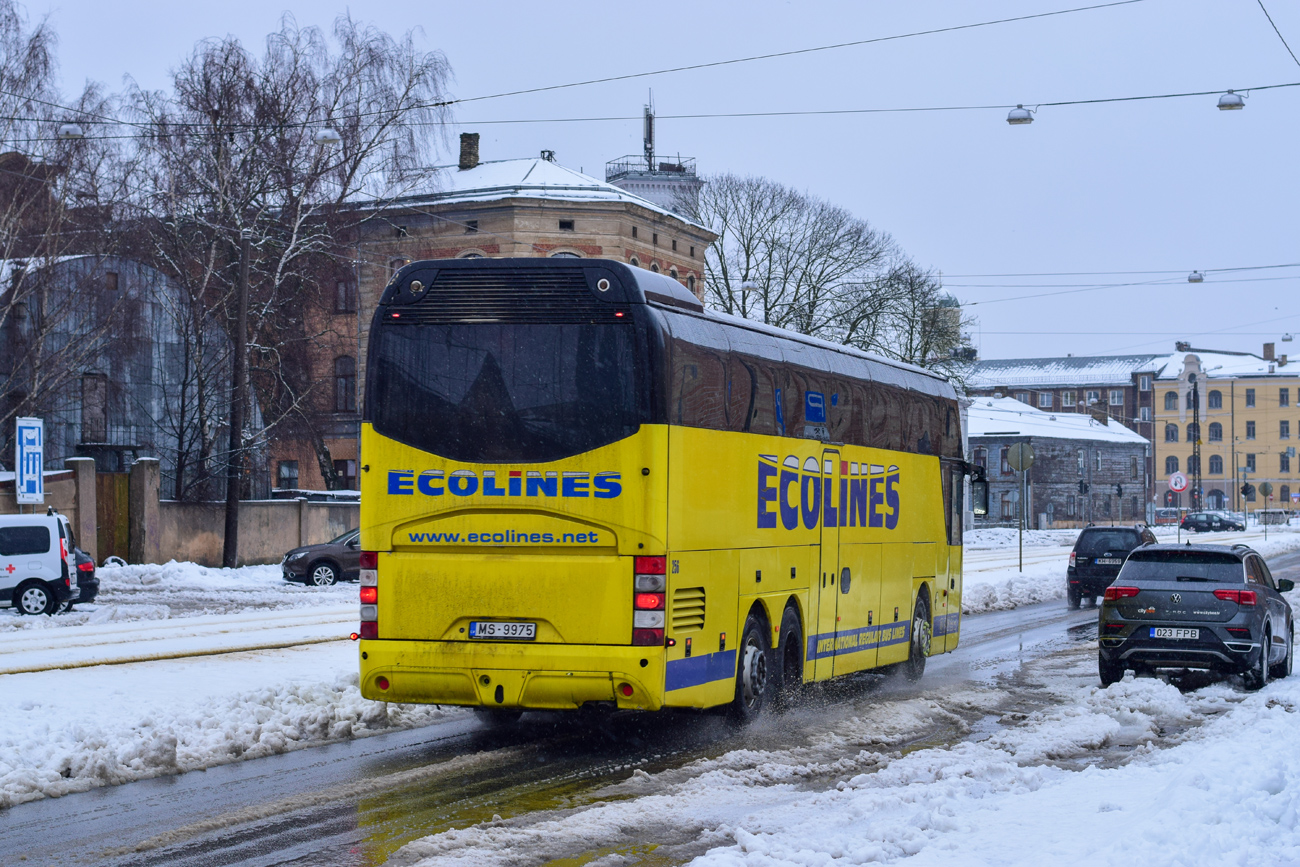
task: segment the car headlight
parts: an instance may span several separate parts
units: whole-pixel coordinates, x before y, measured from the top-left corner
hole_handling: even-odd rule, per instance
[[[299,560],[307,556],[307,552],[296,552],[298,553],[291,554],[287,556],[285,562],[291,562]]]

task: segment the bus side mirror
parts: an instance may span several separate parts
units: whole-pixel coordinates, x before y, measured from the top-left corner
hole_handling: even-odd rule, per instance
[[[989,493],[988,482],[983,479],[974,479],[971,483],[972,513],[977,516],[985,516],[988,514],[989,502]]]

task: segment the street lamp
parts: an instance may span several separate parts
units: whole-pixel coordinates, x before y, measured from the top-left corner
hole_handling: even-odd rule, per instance
[[[1018,104],[1015,109],[1011,110],[1006,118],[1009,125],[1025,125],[1033,123],[1033,110],[1025,109],[1022,104]]]
[[[1240,110],[1244,108],[1244,99],[1233,91],[1229,90],[1218,99],[1217,107],[1221,110]]]
[[[321,128],[315,133],[314,140],[317,145],[322,147],[329,148],[337,147],[342,144],[342,139],[337,130],[332,127],[327,126]]]
[[[83,128],[78,123],[68,122],[59,126],[57,136],[61,140],[78,140],[86,138]]]
[[[1204,275],[1200,272],[1195,270],[1187,276],[1187,282],[1192,283],[1200,283],[1204,282]]]

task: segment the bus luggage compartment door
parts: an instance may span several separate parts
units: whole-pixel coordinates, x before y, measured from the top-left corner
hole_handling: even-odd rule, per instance
[[[802,509],[819,508],[822,513],[820,543],[820,566],[813,598],[817,599],[816,616],[811,628],[810,655],[814,660],[814,678],[819,681],[833,676],[837,625],[839,586],[839,534],[838,520],[826,520],[825,516],[835,512],[838,495],[838,478],[839,452],[835,450],[823,450],[822,461],[821,492],[801,491]]]

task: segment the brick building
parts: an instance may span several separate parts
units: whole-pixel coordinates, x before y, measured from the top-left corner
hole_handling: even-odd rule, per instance
[[[319,437],[285,436],[272,444],[272,470],[276,487],[318,490],[325,486],[321,465],[333,467],[339,479],[336,487],[355,488],[359,456],[359,435],[366,338],[377,301],[393,272],[413,260],[482,257],[589,257],[613,259],[671,276],[702,298],[705,251],[716,235],[665,208],[614,185],[562,166],[548,150],[537,158],[480,162],[478,134],[463,134],[459,164],[440,169],[431,191],[370,207],[375,212],[363,222],[353,271],[337,276],[337,301],[328,322],[320,323],[312,364],[314,378],[331,383],[314,418]]]
[[[1146,520],[1145,464],[1149,449],[1149,442],[1127,426],[1085,413],[1052,413],[1035,409],[1014,398],[979,398],[974,399],[968,411],[970,461],[986,468],[990,492],[990,514],[975,521],[975,527],[1016,526],[1022,505],[1028,517],[1028,527],[1041,529],[1084,526],[1088,523],[1131,523]],[[1028,472],[1023,505],[1018,475],[1007,462],[1009,446],[1023,442],[1031,444],[1036,458]]]

